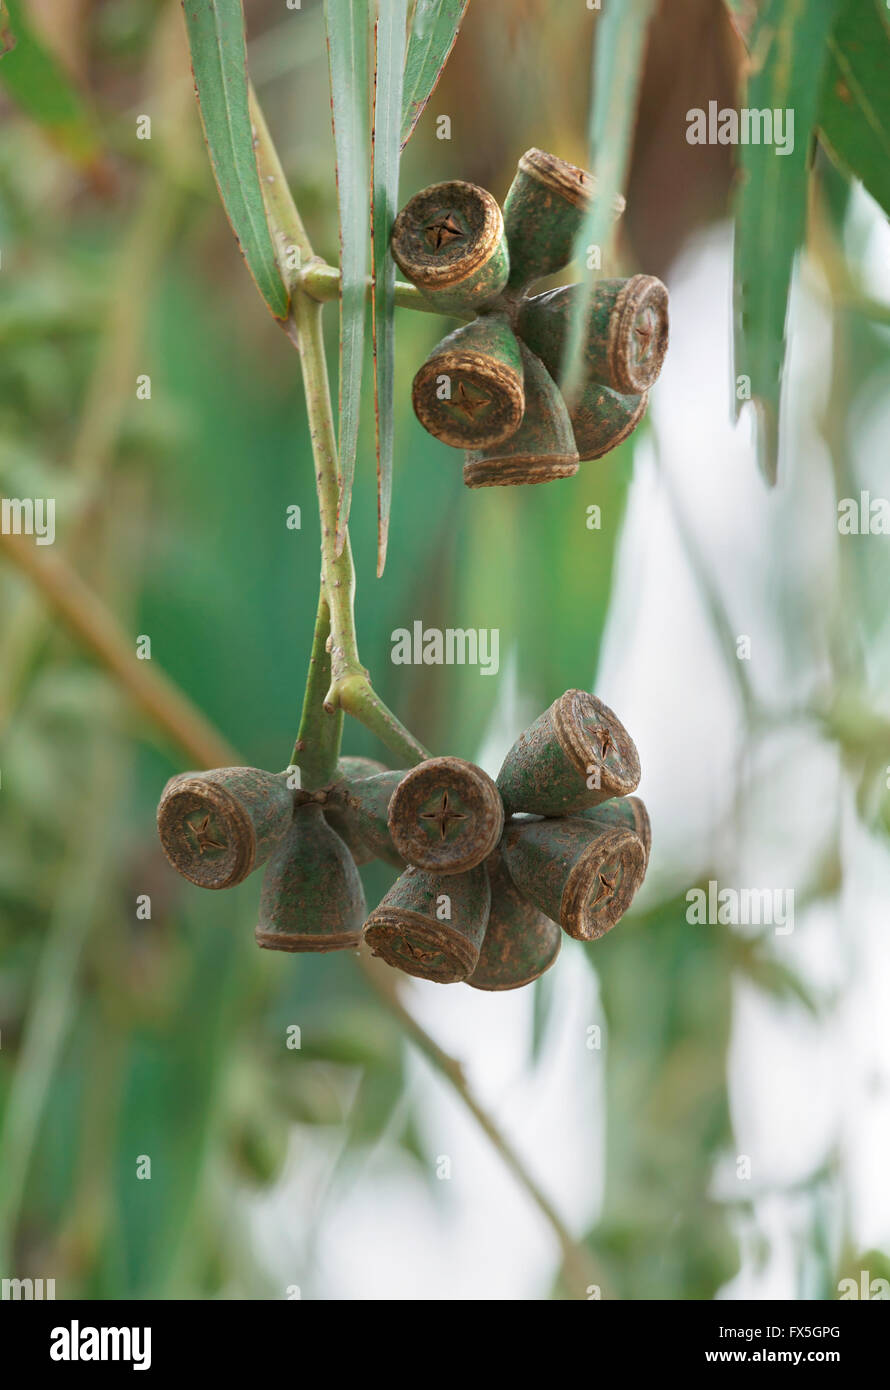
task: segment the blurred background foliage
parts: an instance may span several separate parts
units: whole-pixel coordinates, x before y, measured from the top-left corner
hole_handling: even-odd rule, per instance
[[[423,1175],[433,1167],[406,1091],[404,1022],[371,993],[353,958],[268,958],[253,947],[256,880],[226,894],[205,895],[174,878],[158,847],[153,813],[165,779],[185,766],[182,752],[143,717],[0,552],[0,1274],[54,1275],[59,1293],[92,1297],[283,1296],[252,1243],[240,1195],[275,1182],[310,1128],[342,1137],[337,1172],[360,1160],[384,1130]],[[150,635],[153,661],[187,693],[249,765],[285,766],[296,730],[316,605],[318,557],[312,466],[297,358],[258,300],[222,213],[202,143],[179,5],[169,0],[17,0],[5,8],[27,47],[0,60],[0,492],[57,498],[59,551],[135,638]],[[387,573],[377,580],[373,413],[367,374],[352,513],[360,647],[381,696],[429,748],[475,758],[512,679],[531,715],[568,687],[593,685],[638,436],[589,473],[550,488],[466,491],[456,455],[423,432],[407,403],[410,378],[443,329],[437,317],[398,313],[394,497]],[[626,1297],[712,1298],[740,1260],[731,1208],[712,1194],[713,1165],[732,1147],[726,1077],[733,973],[741,969],[778,996],[800,998],[804,987],[752,945],[723,933],[691,934],[668,866],[657,892],[594,952],[609,1035],[606,1084],[607,1174],[602,1218],[585,1238],[613,1293]],[[402,198],[438,178],[463,177],[504,196],[520,153],[532,144],[586,164],[592,12],[546,0],[477,0],[401,165]],[[656,7],[643,71],[620,245],[621,267],[664,276],[700,228],[727,215],[735,184],[732,148],[686,144],[687,108],[739,105],[756,5],[674,0]],[[298,14],[276,0],[246,0],[250,69],[317,252],[338,262],[337,216],[322,5],[305,0]],[[844,584],[861,599],[859,631],[834,627],[834,667],[818,711],[861,781],[863,814],[890,821],[881,787],[890,725],[869,697],[868,647],[886,630],[886,586],[875,592],[875,551],[864,546]],[[808,188],[818,253],[834,276],[843,346],[830,390],[838,495],[856,495],[843,475],[851,386],[886,362],[886,322],[862,314],[862,295],[838,249],[849,183],[822,154]],[[389,634],[420,616],[426,625],[500,629],[501,678],[483,681],[471,668],[392,667]],[[344,751],[381,756],[370,737],[350,723]],[[364,871],[371,903],[389,886],[387,869]],[[295,1019],[303,1032],[298,1064],[282,1040]],[[327,310],[330,371],[336,375],[336,309]],[[584,520],[589,501],[601,506],[602,528],[593,541]],[[830,1292],[840,1274],[825,1255],[820,1288]],[[452,116],[451,140],[436,139],[436,114]],[[139,1155],[152,1157],[152,1182],[135,1180]],[[136,399],[135,379],[151,376],[151,401]],[[286,528],[286,508],[301,507],[302,530]],[[137,118],[148,114],[152,139],[137,140]],[[548,1009],[547,981],[537,986],[539,1015]],[[831,871],[813,894],[837,890]]]

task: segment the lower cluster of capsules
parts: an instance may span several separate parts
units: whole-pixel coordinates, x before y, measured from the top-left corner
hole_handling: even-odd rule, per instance
[[[590,694],[572,689],[556,700],[512,746],[495,783],[480,767],[456,757],[436,757],[401,772],[364,758],[341,758],[336,782],[315,793],[292,790],[289,775],[242,767],[175,776],[165,787],[157,812],[160,839],[170,863],[192,883],[212,890],[233,886],[265,862],[256,938],[259,946],[292,953],[356,949],[363,938],[373,954],[409,974],[443,983],[463,981],[482,990],[505,990],[531,983],[553,965],[564,932],[581,941],[597,940],[624,915],[646,873],[651,837],[646,807],[633,793],[641,775],[636,746],[612,711]],[[377,858],[403,870],[391,889],[369,916],[357,866]]]

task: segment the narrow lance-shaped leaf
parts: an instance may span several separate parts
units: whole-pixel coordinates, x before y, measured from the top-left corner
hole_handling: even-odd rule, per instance
[[[339,493],[337,553],[342,553],[350,511],[357,445],[363,365],[366,287],[368,271],[369,217],[368,128],[369,104],[368,46],[369,32],[369,0],[326,0],[325,9],[330,74],[332,119],[336,153],[340,251],[339,464]]]
[[[590,116],[591,169],[597,180],[596,194],[579,230],[575,246],[575,256],[585,265],[589,247],[600,247],[600,265],[608,272],[608,253],[612,238],[615,199],[623,189],[629,157],[647,29],[655,0],[628,0],[623,4],[608,4],[597,23],[593,69],[593,85]],[[582,347],[588,327],[595,276],[586,281],[588,292],[577,297],[570,324],[566,348],[564,394],[571,401],[582,386]]]
[[[436,86],[456,40],[469,0],[418,0],[412,20],[405,65],[401,131],[401,147],[406,145]]]
[[[735,221],[735,349],[736,409],[750,397],[757,410],[762,471],[770,483],[777,479],[779,418],[788,301],[795,260],[805,234],[809,153],[828,52],[827,42],[839,7],[838,0],[769,0],[752,35],[752,72],[744,109],[736,119],[748,122],[749,130],[738,130],[740,162],[743,174]]]
[[[244,23],[241,0],[184,0],[184,11],[202,123],[219,192],[232,227],[256,286],[275,317],[284,320],[288,309],[288,295],[280,275],[264,209],[249,110]]]
[[[890,46],[890,14],[883,0],[847,0],[829,41],[829,59],[818,117],[822,138],[833,157],[861,180],[868,191],[890,216]]]
[[[394,414],[394,336],[395,266],[388,247],[391,229],[397,213],[402,99],[406,35],[406,0],[380,0],[375,36],[375,93],[372,185],[373,319],[378,472],[378,545],[377,574],[382,576],[386,559],[392,485]]]
[[[75,162],[85,167],[96,166],[101,152],[92,117],[80,92],[53,54],[48,50],[29,26],[22,0],[8,0],[0,5],[0,80],[16,104],[43,128],[58,147]]]

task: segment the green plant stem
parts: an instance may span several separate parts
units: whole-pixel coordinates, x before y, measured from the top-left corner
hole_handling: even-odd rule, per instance
[[[311,790],[322,786],[331,779],[338,758],[343,726],[343,710],[339,709],[328,711],[325,707],[325,700],[330,684],[330,656],[327,646],[330,630],[330,617],[326,599],[322,590],[320,597],[299,732],[291,760],[300,767],[302,786]]]
[[[512,1173],[545,1218],[557,1237],[563,1260],[563,1279],[569,1293],[574,1297],[585,1300],[592,1285],[598,1287],[602,1298],[606,1296],[604,1281],[589,1252],[573,1238],[556,1209],[531,1175],[510,1142],[473,1094],[459,1061],[443,1050],[406,1007],[399,996],[395,973],[388,967],[376,963],[363,951],[359,958],[361,968],[376,994],[400,1022],[404,1030],[439,1073],[450,1083]]]
[[[301,278],[302,287],[313,299],[323,303],[337,300],[339,296],[340,272],[338,268],[318,259],[306,268]],[[397,306],[431,314],[463,319],[469,321],[473,315],[467,314],[456,314],[426,300],[419,290],[410,283],[396,280],[395,301]],[[370,276],[367,281],[367,292],[370,297],[372,284]]]
[[[344,710],[361,722],[401,759],[413,764],[430,755],[378,697],[360,660],[354,618],[355,575],[348,529],[341,553],[337,554],[337,524],[339,501],[338,454],[324,342],[321,301],[307,291],[306,282],[323,264],[315,255],[281,167],[279,157],[255,93],[251,90],[250,97],[259,175],[279,267],[291,296],[290,312],[284,330],[300,354],[314,464],[321,530],[321,582],[318,614],[300,726],[294,757],[310,787],[332,779],[339,751],[339,727],[328,722],[333,713]],[[316,657],[322,644],[329,658],[330,684],[322,697],[318,672],[325,669]],[[291,247],[299,248],[300,271],[288,262]]]

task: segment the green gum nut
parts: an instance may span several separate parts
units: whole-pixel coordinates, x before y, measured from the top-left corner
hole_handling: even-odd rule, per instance
[[[394,792],[405,775],[405,770],[386,771],[340,784],[332,789],[325,807],[326,814],[330,820],[332,814],[344,829],[346,842],[370,850],[372,856],[399,868],[404,867],[404,861],[393,844],[388,825],[389,804]]]
[[[464,468],[464,482],[472,488],[543,483],[559,478],[572,476],[578,471],[579,457],[566,405],[554,381],[538,358],[521,343],[521,353],[524,371],[526,407],[521,425],[509,438],[499,444],[468,451]]]
[[[648,865],[651,849],[651,822],[644,803],[639,797],[632,796],[624,798],[614,798],[595,807],[576,813],[582,818],[603,828],[626,826],[639,835],[644,847],[646,867]]]
[[[411,867],[406,869],[365,923],[364,938],[372,954],[408,974],[442,983],[453,983],[468,979],[477,965],[489,915],[490,891],[488,876],[482,864],[466,873],[442,875]]]
[[[348,848],[326,821],[318,804],[309,804],[297,809],[290,831],[271,857],[264,876],[255,938],[259,947],[288,952],[325,952],[358,947],[366,908],[361,881]]]
[[[633,740],[613,712],[592,694],[572,689],[557,699],[519,738],[508,753],[496,782],[508,814],[523,812],[544,816],[563,816],[633,792],[641,779],[639,756]]]
[[[288,773],[273,774],[256,768],[234,767],[182,774],[171,779],[164,789],[157,811],[157,824],[162,847],[171,865],[190,882],[207,889],[222,889],[236,885],[267,860],[292,823],[295,805],[293,791],[287,787]]]
[[[408,279],[440,310],[457,314],[478,311],[493,302],[505,288],[509,272],[509,260],[502,213],[495,199],[485,190],[462,180],[434,184],[415,195],[397,215],[391,236],[391,249],[394,260]]]
[[[597,382],[622,395],[640,395],[651,389],[661,370],[669,342],[668,292],[662,282],[653,276],[637,275],[627,279],[600,280],[594,287],[583,360],[584,382]],[[557,380],[562,380],[565,364],[564,357],[573,309],[585,287],[579,284],[557,288],[524,301],[518,311],[517,332]]]
[[[499,853],[495,851],[485,864],[491,886],[491,906],[488,924],[477,965],[466,983],[475,988],[490,991],[511,990],[531,983],[548,970],[558,955],[562,938],[561,928],[518,891],[502,863]]]
[[[493,444],[509,437],[519,427],[525,409],[524,374],[519,344],[506,315],[491,312],[456,330],[440,342],[414,377],[412,403],[418,419],[428,432],[450,446],[461,448]]]
[[[626,827],[601,828],[577,816],[559,819],[513,822],[506,830],[500,851],[516,888],[576,940],[589,941],[599,939],[615,925],[627,909],[645,874],[645,851],[638,834]]]
[[[600,458],[623,442],[636,428],[644,416],[648,401],[648,392],[641,395],[622,395],[596,382],[589,382],[569,415],[580,460],[588,461]]]
[[[407,773],[392,796],[388,814],[388,827],[393,844],[404,860],[413,866],[446,875],[466,872],[482,862],[495,848],[503,829],[504,813],[501,797],[493,780],[480,768],[460,758],[442,757],[425,760]]]
[[[565,268],[572,261],[575,240],[596,192],[596,180],[590,173],[555,156],[533,148],[520,157],[517,173],[504,203],[504,225],[510,252],[509,289],[518,290],[536,280]],[[614,206],[615,217],[620,216],[624,208],[624,199],[618,196]]]
[[[357,865],[367,864],[377,857],[373,848],[360,838],[351,822],[334,800],[324,805],[324,815],[330,825],[347,845]],[[351,756],[346,756],[338,760],[336,778],[338,782],[349,782],[385,773],[387,769],[383,764],[370,758]]]

